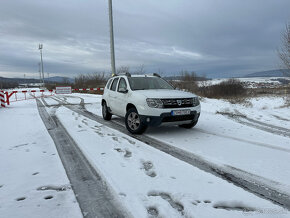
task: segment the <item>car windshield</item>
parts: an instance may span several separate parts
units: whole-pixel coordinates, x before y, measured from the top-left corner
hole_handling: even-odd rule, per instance
[[[128,78],[130,86],[132,90],[141,90],[158,89],[174,89],[169,83],[162,79],[158,77],[130,77]]]

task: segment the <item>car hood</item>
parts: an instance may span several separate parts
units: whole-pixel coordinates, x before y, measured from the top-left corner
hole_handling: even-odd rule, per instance
[[[153,90],[137,90],[132,92],[135,93],[139,95],[142,95],[148,98],[192,98],[197,96],[192,93],[187,92],[178,90],[159,89],[155,89]]]

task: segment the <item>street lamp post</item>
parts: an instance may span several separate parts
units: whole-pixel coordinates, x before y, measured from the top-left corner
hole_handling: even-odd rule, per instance
[[[111,58],[111,62],[112,74],[114,75],[116,71],[115,66],[115,57],[114,44],[114,40],[113,23],[113,19],[112,4],[112,0],[108,0],[109,6],[109,15],[110,31],[110,42]]]
[[[42,53],[43,45],[41,44],[39,44],[40,55],[41,59],[41,72],[43,85],[44,87],[44,77],[43,62]]]
[[[40,79],[39,81],[40,83],[42,79],[41,72],[41,62],[38,62],[38,66],[39,78]]]

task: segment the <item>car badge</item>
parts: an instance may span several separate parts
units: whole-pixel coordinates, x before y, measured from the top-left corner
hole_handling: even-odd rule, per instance
[[[178,107],[179,106],[183,105],[182,104],[182,101],[181,100],[177,100]]]

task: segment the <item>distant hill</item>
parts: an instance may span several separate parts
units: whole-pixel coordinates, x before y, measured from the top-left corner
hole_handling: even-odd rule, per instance
[[[74,83],[74,79],[68,77],[64,77],[57,76],[53,77],[48,78],[50,79],[45,78],[45,82],[50,82],[63,83],[64,81],[68,81],[70,83]]]
[[[164,79],[169,80],[182,80],[182,76],[167,76],[163,77]],[[211,80],[211,78],[207,78],[200,76],[196,76],[195,79],[196,81],[200,81]]]
[[[14,88],[18,86],[20,84],[15,80],[11,79],[2,77],[0,77],[0,89]]]
[[[248,74],[242,77],[248,78],[251,77],[284,77],[283,71],[287,73],[289,76],[290,74],[290,70],[285,70],[279,69],[277,70],[273,70],[265,71],[257,72],[249,74]]]
[[[39,83],[39,80],[35,79],[31,79],[17,78],[10,78],[0,77],[0,81],[2,81],[8,83]]]
[[[0,77],[0,82],[2,81],[8,83],[17,83],[21,84],[34,83],[38,83],[42,82],[38,79],[33,79],[15,78],[10,78]],[[63,83],[65,80],[65,82],[74,83],[74,79],[67,77],[63,77],[57,76],[55,77],[50,77],[49,79],[45,78],[45,82],[52,83]]]

